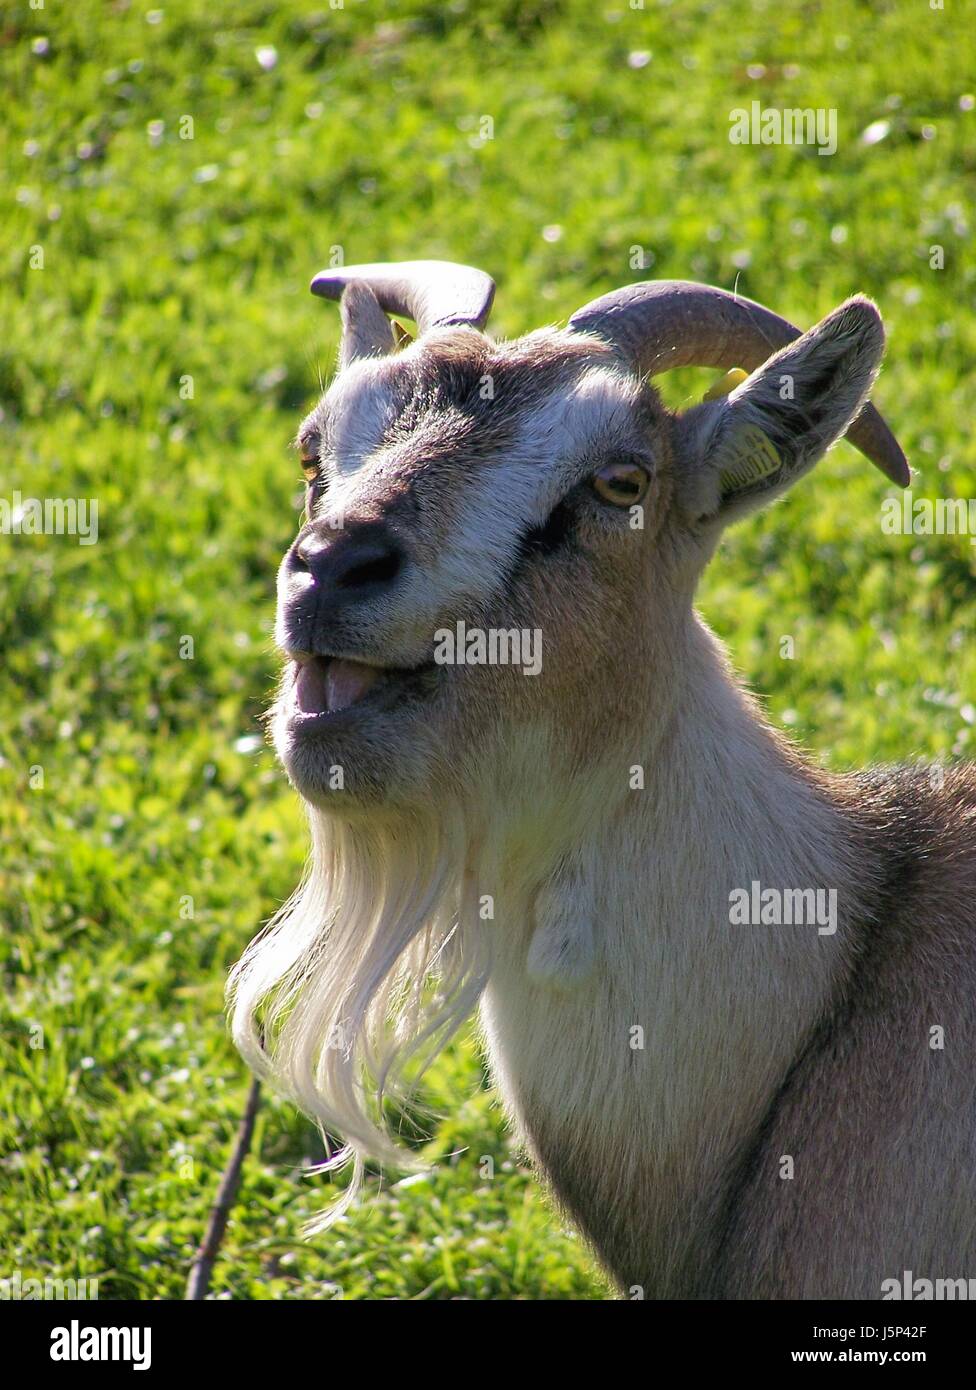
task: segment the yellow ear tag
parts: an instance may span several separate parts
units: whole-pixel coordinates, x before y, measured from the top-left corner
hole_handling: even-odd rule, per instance
[[[765,433],[756,424],[734,429],[725,443],[723,452],[730,456],[726,466],[720,469],[719,479],[723,495],[727,497],[749,488],[780,470],[782,461],[778,452]],[[732,368],[716,381],[702,397],[703,403],[723,399],[748,378],[749,373],[741,368]]]
[[[757,425],[748,425],[734,431],[731,438],[726,442],[725,450],[730,456],[729,462],[721,469],[719,477],[723,495],[729,496],[755,485],[779,470],[781,466],[780,455],[765,433]]]
[[[400,350],[414,341],[413,337],[400,323],[397,319],[392,318],[391,323],[393,331],[395,344],[395,350]]]
[[[702,402],[707,402],[720,399],[728,395],[740,384],[748,378],[749,373],[741,368],[736,367],[731,369],[720,378],[715,381],[702,397]]]

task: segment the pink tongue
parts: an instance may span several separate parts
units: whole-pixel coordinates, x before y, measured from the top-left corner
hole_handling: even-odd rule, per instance
[[[299,669],[296,684],[296,696],[299,707],[304,713],[338,712],[347,708],[360,699],[379,677],[378,669],[352,661],[337,659],[327,661],[319,660],[306,661]]]
[[[359,700],[378,679],[379,673],[376,668],[345,660],[334,660],[329,663],[326,675],[327,709],[332,712],[344,710]]]

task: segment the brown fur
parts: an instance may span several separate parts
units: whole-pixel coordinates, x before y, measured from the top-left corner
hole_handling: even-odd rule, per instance
[[[924,1278],[970,1277],[967,1254],[976,1247],[973,1164],[976,1147],[976,1098],[971,1071],[976,1049],[976,853],[976,767],[949,768],[941,787],[929,769],[891,769],[835,779],[809,768],[769,729],[788,765],[845,813],[860,875],[849,887],[846,962],[820,1018],[803,1041],[770,1101],[713,1181],[701,1179],[715,1155],[663,1167],[606,1151],[604,1135],[568,1130],[544,1095],[525,1095],[522,1105],[533,1118],[525,1140],[543,1175],[550,1175],[552,1195],[588,1236],[622,1292],[646,1298],[739,1299],[880,1298],[882,1281],[909,1270]],[[945,1029],[945,1050],[931,1048],[930,1028]],[[946,1250],[959,1251],[960,1268],[944,1269]],[[795,1161],[794,1178],[780,1175],[787,1155]],[[622,1063],[634,1071],[632,1053]]]
[[[770,1298],[879,1297],[879,1264],[890,1278],[907,1269],[928,1278],[972,1275],[972,1269],[943,1269],[939,1264],[946,1249],[973,1250],[976,1227],[972,1180],[976,1135],[976,1101],[971,1061],[976,1055],[976,767],[949,770],[943,787],[933,786],[928,772],[908,769],[869,773],[835,784],[864,847],[865,867],[881,866],[882,885],[857,933],[857,950],[823,1020],[790,1070],[723,1196],[725,1214],[713,1270],[701,1291],[711,1297]],[[779,1178],[780,1157],[789,1153],[796,1161],[793,1181]],[[945,1051],[931,1048],[929,1029],[945,1029]]]

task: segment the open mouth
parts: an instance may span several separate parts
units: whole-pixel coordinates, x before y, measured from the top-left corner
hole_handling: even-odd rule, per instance
[[[317,719],[340,714],[356,707],[377,704],[381,701],[394,703],[424,685],[423,678],[434,668],[426,666],[414,669],[374,666],[350,659],[313,655],[294,660],[294,680],[292,692],[297,714],[301,719]]]

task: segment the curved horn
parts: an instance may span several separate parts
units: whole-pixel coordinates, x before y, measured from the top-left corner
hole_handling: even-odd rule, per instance
[[[605,338],[641,375],[655,375],[674,368],[692,365],[725,369],[740,366],[751,372],[775,352],[802,335],[800,329],[758,303],[711,286],[682,281],[663,280],[633,284],[593,300],[570,317],[569,329]],[[910,483],[910,470],[902,449],[877,410],[867,403],[845,436],[890,479],[903,487]]]
[[[339,301],[347,284],[356,281],[365,282],[373,292],[384,312],[406,316],[415,322],[420,334],[433,327],[468,324],[482,330],[488,319],[495,291],[494,281],[483,271],[445,261],[427,260],[356,265],[321,271],[311,282],[311,293]]]

